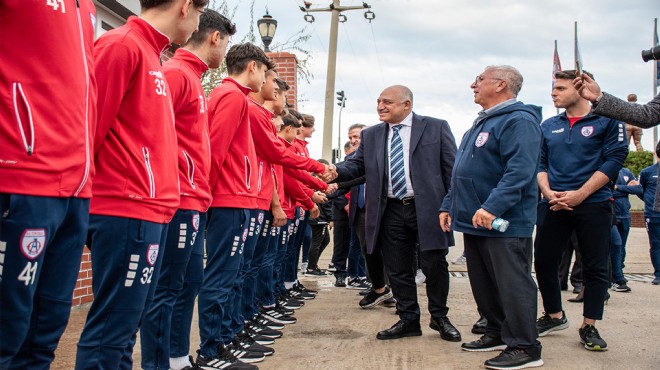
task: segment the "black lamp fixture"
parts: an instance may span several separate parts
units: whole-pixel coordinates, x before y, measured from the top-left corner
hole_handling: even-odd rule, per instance
[[[267,12],[262,18],[257,21],[258,30],[265,48],[265,52],[270,52],[269,46],[272,41],[277,28],[277,21],[274,19]]]

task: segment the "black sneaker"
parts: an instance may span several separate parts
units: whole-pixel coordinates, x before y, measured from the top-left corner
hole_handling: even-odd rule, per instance
[[[246,323],[244,326],[244,332],[248,334],[255,342],[263,345],[267,345],[274,344],[275,342],[274,338],[269,337],[259,334],[255,331]]]
[[[616,292],[631,292],[631,288],[624,282],[620,283],[613,283],[612,286],[612,290]]]
[[[346,285],[345,278],[341,276],[336,276],[336,280],[334,286],[337,287],[346,287]]]
[[[248,322],[248,327],[254,332],[259,335],[269,338],[274,339],[282,337],[283,333],[278,330],[272,329],[255,321]],[[285,325],[277,324],[283,327]],[[264,344],[266,343],[261,343]]]
[[[263,354],[268,357],[274,353],[274,349],[266,346],[259,343],[246,332],[242,331],[233,339],[238,342],[244,350],[252,352],[258,352]]]
[[[258,367],[241,361],[226,348],[220,344],[219,349],[219,354],[215,357],[204,357],[200,355],[199,350],[197,352],[197,357],[194,363],[203,369],[211,370],[215,369],[234,370],[258,370]]]
[[[285,324],[293,324],[297,322],[296,318],[288,315],[283,315],[273,308],[261,308],[261,313],[263,317],[267,319],[276,323]]]
[[[366,296],[369,292],[371,292],[373,288],[370,286],[368,289],[364,290],[360,290],[358,294],[358,295],[362,296]]]
[[[307,276],[316,277],[322,277],[327,276],[325,272],[318,268],[309,269],[309,267],[306,271],[305,275]]]
[[[264,317],[260,312],[256,317],[255,322],[258,324],[274,330],[284,329],[284,325],[279,323],[274,322]]]
[[[505,350],[507,346],[502,341],[501,339],[487,336],[485,335],[475,341],[463,343],[460,348],[465,351],[472,352],[477,352],[498,351]]]
[[[313,294],[298,290],[294,290],[296,289],[294,287],[287,292],[288,296],[295,299],[310,300],[314,299],[316,297]]]
[[[241,361],[247,363],[254,363],[263,361],[265,358],[265,354],[258,352],[249,351],[243,348],[239,342],[235,338],[232,343],[225,347],[233,354],[233,355]]]
[[[302,308],[304,306],[304,302],[300,300],[292,298],[287,295],[285,295],[277,301],[277,303],[275,304],[288,309],[295,310]]]
[[[506,348],[497,356],[491,359],[487,360],[484,364],[487,369],[521,369],[542,366],[544,363],[540,356],[540,354],[532,356],[529,353],[522,349]]]
[[[596,351],[607,351],[607,344],[600,336],[595,326],[591,325],[587,325],[583,328],[579,329],[580,341],[584,346],[587,350]]]
[[[316,296],[318,294],[318,290],[316,290],[310,289],[306,287],[299,281],[295,283],[293,288],[297,291],[302,292]]]
[[[382,301],[382,305],[385,307],[396,307],[397,302],[395,298],[391,297],[393,298],[389,298]]]
[[[362,279],[356,277],[354,278],[349,278],[347,283],[346,286],[347,289],[362,290],[366,290],[370,287],[369,283]]]
[[[565,329],[569,327],[568,321],[564,312],[562,310],[562,318],[558,319],[552,318],[548,315],[544,313],[544,315],[537,320],[536,325],[537,331],[539,337],[543,337],[551,332]]]
[[[327,271],[332,272],[336,272],[337,270],[337,269],[334,264],[330,263],[328,266],[328,267]]]
[[[280,302],[276,303],[275,310],[284,315],[288,315],[290,316],[294,314],[296,310],[288,309],[279,304],[279,303]]]
[[[390,287],[385,287],[385,290],[381,293],[377,293],[374,289],[362,299],[359,303],[360,307],[364,309],[371,308],[388,299],[393,297]]]

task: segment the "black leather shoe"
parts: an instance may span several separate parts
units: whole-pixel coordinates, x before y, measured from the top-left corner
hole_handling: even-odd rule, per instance
[[[482,315],[478,320],[473,326],[471,330],[472,334],[485,334],[486,332],[487,323],[487,319]]]
[[[420,325],[418,321],[412,321],[400,320],[390,328],[379,332],[376,337],[377,339],[382,340],[396,339],[405,337],[416,336],[421,336],[422,334]]]
[[[461,336],[459,332],[453,325],[447,317],[431,317],[430,324],[430,328],[439,332],[440,332],[441,338],[448,341],[456,342],[461,341]]]
[[[470,352],[500,351],[506,349],[507,345],[503,343],[501,339],[497,338],[490,337],[483,335],[482,337],[474,341],[465,343],[461,345],[462,350]]]

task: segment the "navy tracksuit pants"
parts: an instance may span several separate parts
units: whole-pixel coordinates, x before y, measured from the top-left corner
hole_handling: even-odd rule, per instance
[[[89,218],[89,199],[44,197],[0,193],[0,369],[47,369],[54,358],[54,352],[68,322],[72,301],[72,293],[76,284]]]

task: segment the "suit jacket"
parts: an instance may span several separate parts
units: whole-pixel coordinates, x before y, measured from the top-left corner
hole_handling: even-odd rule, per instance
[[[594,104],[593,111],[594,114],[616,119],[643,128],[649,128],[660,124],[660,94],[646,104],[639,104],[627,102],[617,98],[607,93],[603,93],[603,96],[597,104]]]
[[[420,116],[413,113],[409,155],[409,171],[414,192],[420,249],[422,250],[445,249],[454,244],[453,233],[443,233],[439,225],[438,210],[450,185],[450,179],[456,153],[456,144],[447,121],[430,117]],[[337,181],[345,181],[366,175],[365,203],[365,228],[367,251],[372,254],[377,242],[380,226],[387,202],[387,195],[389,168],[387,155],[389,124],[381,123],[361,131],[361,143],[353,157],[337,165],[338,177]]]

